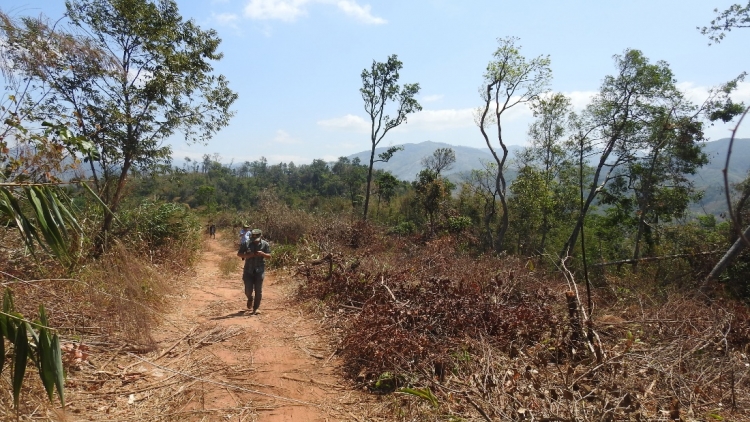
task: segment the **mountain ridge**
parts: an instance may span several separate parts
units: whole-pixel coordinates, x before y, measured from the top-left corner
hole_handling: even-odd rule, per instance
[[[456,154],[456,163],[444,175],[455,183],[460,182],[465,175],[476,169],[482,169],[481,161],[495,162],[489,150],[439,142],[426,141],[419,143],[402,144],[405,150],[397,152],[387,163],[378,162],[373,167],[390,172],[400,180],[413,181],[422,168],[421,161],[424,157],[430,156],[437,148],[451,148]],[[704,191],[703,199],[691,207],[693,212],[713,214],[717,215],[726,209],[724,190],[723,171],[730,139],[725,138],[714,141],[705,142],[703,148],[710,162],[698,170],[695,175],[689,176],[695,187]],[[747,177],[750,166],[750,138],[739,138],[734,141],[728,176],[730,183],[737,183]],[[347,156],[351,159],[359,158],[364,165],[369,164],[370,151],[364,151]],[[517,145],[509,145],[509,159],[514,160],[517,152],[525,148]],[[514,178],[516,171],[512,168],[508,171],[508,182]],[[376,148],[375,155],[385,151],[388,147]]]
[[[467,173],[472,170],[481,168],[481,160],[495,162],[488,148],[478,148],[431,141],[426,141],[419,143],[411,143],[401,144],[405,149],[394,154],[390,161],[386,163],[380,162],[375,163],[374,168],[389,171],[400,180],[413,181],[422,168],[421,162],[422,158],[429,156],[438,148],[451,148],[455,152],[456,161],[451,170],[446,173],[447,176],[458,173]],[[729,173],[730,179],[735,181],[743,179],[748,170],[747,166],[750,162],[750,138],[739,138],[735,140]],[[704,151],[709,157],[710,162],[698,172],[704,176],[707,170],[710,174],[709,180],[716,179],[715,172],[723,170],[729,138],[725,138],[715,141],[704,142]],[[348,156],[349,159],[359,158],[362,164],[368,164],[370,151],[362,151]],[[516,153],[525,147],[517,145],[509,145],[509,159],[515,159]],[[385,152],[389,147],[376,148],[375,155]]]

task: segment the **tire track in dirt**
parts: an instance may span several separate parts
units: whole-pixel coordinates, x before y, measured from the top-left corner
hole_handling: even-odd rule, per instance
[[[172,396],[162,393],[156,402],[164,401],[169,409],[161,417],[174,420],[307,421],[362,420],[354,415],[362,402],[368,400],[367,396],[347,387],[343,380],[337,376],[333,351],[321,335],[323,327],[299,307],[290,304],[288,297],[294,287],[293,281],[273,271],[266,272],[260,316],[244,312],[245,300],[241,278],[241,266],[228,277],[221,277],[218,264],[227,257],[234,257],[237,252],[220,239],[206,240],[195,278],[186,282],[189,286],[166,319],[169,323],[160,328],[157,335],[158,351],[143,360],[140,370],[159,370],[185,379]]]

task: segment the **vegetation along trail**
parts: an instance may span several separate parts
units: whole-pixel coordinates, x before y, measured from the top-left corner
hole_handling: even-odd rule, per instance
[[[226,239],[217,238],[204,241],[204,249],[194,278],[185,280],[185,290],[174,295],[176,302],[163,327],[156,331],[157,349],[145,355],[128,354],[130,363],[120,361],[118,366],[133,383],[111,392],[114,402],[86,407],[97,412],[90,416],[92,420],[111,419],[163,420],[306,421],[352,420],[353,405],[362,402],[361,394],[347,388],[335,374],[336,361],[329,346],[321,336],[320,324],[298,306],[288,306],[287,295],[294,287],[291,281],[273,270],[266,275],[261,313],[257,315],[246,314],[240,266],[230,273],[222,276],[220,266],[236,258],[234,248]]]

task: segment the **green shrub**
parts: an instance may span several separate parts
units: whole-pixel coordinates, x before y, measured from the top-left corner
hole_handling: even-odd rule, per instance
[[[161,261],[166,259],[179,265],[191,262],[200,249],[201,233],[201,225],[196,215],[182,204],[147,201],[134,208],[125,212],[120,216],[120,220],[124,225],[124,235],[119,238],[125,243],[126,247],[138,253],[148,254],[153,260]]]
[[[272,256],[269,262],[270,268],[281,268],[296,265],[300,259],[299,252],[296,245],[282,244],[280,245],[275,245],[272,249]]]
[[[452,233],[460,233],[468,229],[472,226],[472,222],[470,218],[465,216],[457,216],[455,217],[449,217],[447,223],[448,230]]]
[[[415,233],[417,229],[416,225],[410,221],[404,221],[391,228],[389,231],[389,234],[394,234],[404,236],[410,235]]]

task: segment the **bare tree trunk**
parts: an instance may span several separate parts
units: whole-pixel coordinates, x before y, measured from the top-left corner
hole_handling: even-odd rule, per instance
[[[638,226],[634,243],[635,243],[634,250],[632,258],[632,263],[633,271],[637,273],[637,267],[640,256],[640,243],[643,233],[645,226],[645,212],[641,212],[638,222]]]
[[[493,235],[491,227],[491,223],[492,219],[496,213],[495,206],[495,200],[493,196],[491,203],[489,200],[485,203],[485,209],[484,222],[487,239],[486,245],[491,248],[494,246],[494,242]],[[489,210],[486,209],[489,207]]]
[[[119,177],[114,195],[109,206],[109,211],[105,211],[105,215],[102,227],[102,233],[109,231],[113,220],[114,214],[118,208],[124,189],[130,165],[131,167],[130,161],[126,161],[124,164]]]
[[[704,288],[708,281],[717,279],[718,277],[744,249],[746,245],[743,241],[742,237],[739,237],[715,266],[703,283]],[[744,235],[746,238],[750,236],[750,225],[744,230]]]
[[[365,197],[363,208],[363,221],[367,220],[368,213],[368,209],[370,197],[370,193],[372,177],[374,162],[374,158],[376,145],[377,144],[373,143],[369,164],[367,179]]]
[[[500,225],[497,230],[496,251],[501,253],[504,248],[505,240],[505,236],[507,232],[509,225],[508,208],[506,200],[504,195],[500,193],[500,200],[503,213]]]

